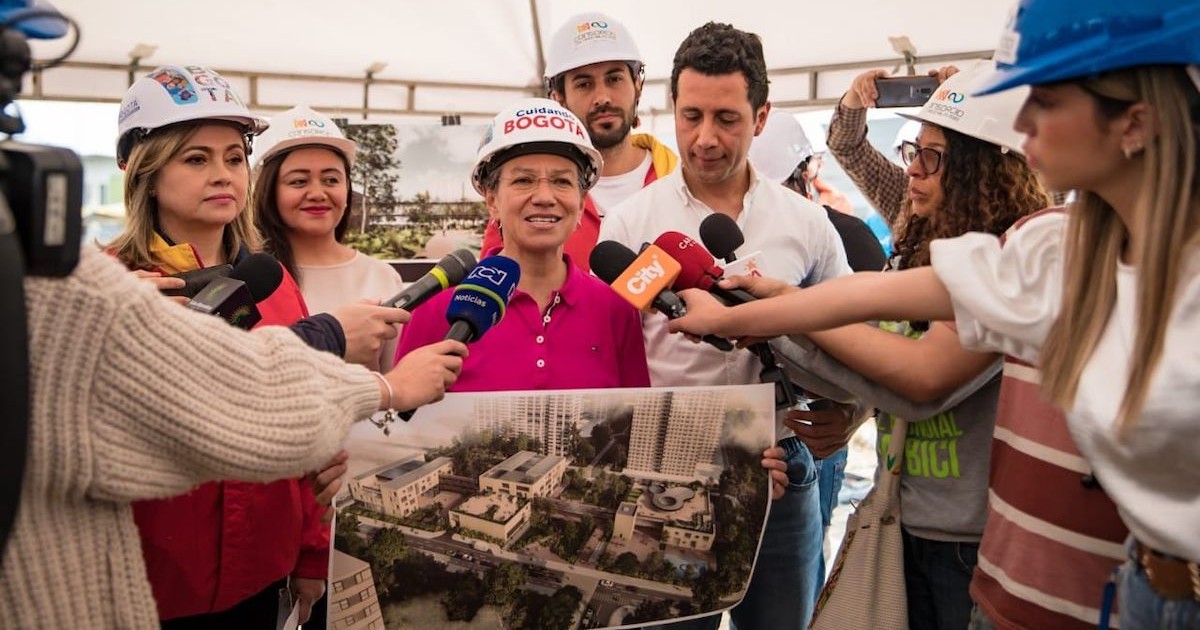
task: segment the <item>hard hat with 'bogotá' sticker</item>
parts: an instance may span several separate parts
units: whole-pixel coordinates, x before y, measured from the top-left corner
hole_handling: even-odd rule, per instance
[[[134,82],[126,92],[121,104],[118,121],[117,160],[122,164],[126,161],[132,148],[142,138],[158,129],[178,123],[205,120],[221,120],[233,122],[242,127],[248,136],[258,135],[268,127],[265,120],[251,114],[228,81],[212,70],[201,66],[162,66]]]
[[[331,118],[304,105],[299,105],[270,119],[268,129],[255,141],[254,168],[258,168],[272,158],[299,147],[316,146],[329,148],[345,157],[350,166],[353,167],[356,153],[356,143],[346,138]]]
[[[478,152],[471,179],[474,188],[481,195],[485,193],[483,184],[489,173],[513,157],[531,154],[549,154],[560,155],[573,161],[579,167],[583,189],[588,190],[595,184],[603,165],[602,157],[592,144],[586,128],[573,113],[552,100],[541,98],[521,99],[501,111],[488,126]]]
[[[1020,85],[1038,85],[1092,76],[1108,71],[1144,65],[1180,65],[1200,63],[1200,2],[1191,0],[1021,0],[1011,14],[995,53],[997,72],[978,88],[980,93],[987,94]]]
[[[931,123],[998,146],[1003,150],[1019,152],[1025,136],[1013,129],[1014,122],[1029,92],[1029,87],[1018,87],[998,93],[984,96],[975,95],[980,84],[994,74],[995,62],[984,60],[975,63],[950,77],[940,85],[916,115],[899,114],[904,117],[925,123]]]
[[[554,33],[547,51],[545,75],[547,82],[563,72],[592,64],[609,61],[624,61],[630,64],[631,73],[635,78],[640,74],[643,63],[640,51],[629,32],[620,22],[602,13],[590,12],[572,16]]]

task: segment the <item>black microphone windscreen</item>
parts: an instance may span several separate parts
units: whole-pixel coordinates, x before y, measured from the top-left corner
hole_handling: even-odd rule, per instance
[[[185,283],[184,287],[176,289],[166,289],[161,291],[164,296],[179,296],[192,298],[217,277],[228,277],[232,272],[232,265],[222,264],[173,274],[169,277],[182,279]]]
[[[268,254],[260,252],[250,255],[235,265],[229,277],[239,280],[245,283],[256,304],[262,302],[275,292],[283,280],[283,268],[277,259]]]
[[[714,257],[728,260],[738,248],[744,244],[744,236],[734,219],[722,213],[714,212],[704,219],[699,226],[699,232],[701,240],[705,247]]]
[[[600,279],[606,283],[611,284],[637,259],[637,254],[621,243],[614,241],[600,241],[593,249],[589,257],[589,261],[592,272]]]
[[[464,249],[459,249],[443,257],[437,264],[444,272],[449,285],[454,286],[461,282],[465,277],[477,264],[477,260],[470,250]]]

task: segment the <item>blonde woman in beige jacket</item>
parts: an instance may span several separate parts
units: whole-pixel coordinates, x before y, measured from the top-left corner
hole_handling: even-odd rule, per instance
[[[467,347],[452,340],[433,344],[409,355],[386,374],[374,373],[308,347],[286,327],[270,327],[246,334],[217,318],[189,311],[160,296],[151,283],[139,281],[101,253],[85,251],[75,272],[63,279],[27,278],[25,285],[30,347],[31,410],[27,462],[18,514],[0,571],[0,628],[54,627],[155,628],[159,626],[129,502],[177,495],[200,483],[220,479],[263,481],[296,476],[320,467],[338,451],[352,422],[385,408],[410,409],[439,399],[457,377]]]

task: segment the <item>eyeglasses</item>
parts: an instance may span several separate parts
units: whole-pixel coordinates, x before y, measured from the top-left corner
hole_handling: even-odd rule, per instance
[[[930,147],[922,147],[910,141],[902,141],[900,148],[900,157],[905,166],[910,166],[915,160],[919,160],[923,171],[928,175],[936,174],[939,169],[944,155],[943,151]]]
[[[535,177],[531,175],[519,175],[508,178],[499,178],[515,191],[522,192],[530,192],[538,188],[542,181],[546,181],[554,192],[565,192],[580,191],[580,185],[576,178],[566,175],[560,175]]]

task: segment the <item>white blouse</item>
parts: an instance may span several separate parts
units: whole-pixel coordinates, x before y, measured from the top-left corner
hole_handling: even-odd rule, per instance
[[[1193,561],[1200,560],[1200,395],[1200,250],[1193,249],[1187,257],[1177,298],[1169,322],[1162,355],[1154,371],[1143,412],[1125,437],[1118,434],[1115,424],[1127,380],[1136,322],[1137,269],[1124,264],[1117,268],[1117,303],[1092,356],[1081,374],[1077,395],[1067,418],[1072,435],[1135,537],[1157,550]],[[994,236],[974,233],[931,243],[932,266],[952,296],[960,339],[966,348],[1003,352],[1036,364],[1040,348],[1059,311],[1062,298],[1063,253],[1067,217],[1063,212],[1037,216],[1009,234],[1003,244]]]

